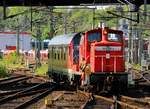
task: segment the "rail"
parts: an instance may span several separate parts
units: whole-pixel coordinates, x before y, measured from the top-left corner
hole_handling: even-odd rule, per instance
[[[23,76],[15,76],[7,77],[3,79],[0,79],[0,83],[6,81],[18,78],[22,77],[26,77],[22,75]]]
[[[28,93],[27,92],[36,90],[43,87],[47,84],[49,83],[42,83],[37,85],[36,85],[28,88],[19,92],[12,95],[10,95],[4,98],[0,99],[0,105],[4,104],[5,103],[18,97],[24,93]]]
[[[84,109],[84,106],[86,106],[85,100],[88,104],[89,97],[88,99],[89,96],[86,96],[77,92],[67,91],[57,91],[53,93],[55,96],[48,96],[46,100],[45,101],[45,106],[41,107],[43,108],[47,108],[45,107],[50,108],[54,108],[56,109],[61,108],[66,109],[64,108],[71,109]],[[56,96],[55,94],[56,92]]]
[[[141,71],[136,69],[132,69],[138,72],[135,73],[138,73],[140,76],[140,78],[134,81],[139,82],[145,82],[146,81],[150,86],[150,78],[148,79],[144,76],[147,74],[149,74],[150,76],[150,73],[148,73],[145,71],[144,70],[142,74]],[[145,80],[142,80],[143,79]]]
[[[24,81],[33,77],[20,77],[18,78],[13,79],[5,81],[4,81],[0,83],[0,86],[9,85],[22,81]]]
[[[106,97],[98,95],[93,95],[94,98],[92,99],[96,101],[97,100],[99,100],[107,102],[109,105],[110,103],[112,107],[113,106],[114,109],[117,109],[118,106],[126,109],[126,108],[135,109],[149,109],[150,107],[150,102],[140,99],[140,100],[138,99],[125,96],[123,96],[115,97],[118,99],[114,99],[114,97]],[[84,108],[82,107],[81,109],[86,109],[85,107],[89,105],[90,103],[86,101],[84,107]],[[89,95],[89,93],[81,91],[78,92],[83,93],[86,95]],[[96,105],[101,105],[99,104],[93,104]]]
[[[33,98],[21,104],[14,108],[15,109],[23,109],[27,107],[36,102],[50,93],[55,87],[54,85],[53,87],[52,87],[49,89],[48,89],[42,93],[39,94]]]

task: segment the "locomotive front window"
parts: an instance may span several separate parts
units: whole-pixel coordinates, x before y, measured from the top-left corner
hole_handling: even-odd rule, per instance
[[[108,41],[117,42],[122,42],[122,36],[120,34],[114,33],[108,33]]]
[[[91,42],[97,41],[101,41],[101,34],[98,32],[94,32],[96,33],[92,33],[88,34],[88,41]]]

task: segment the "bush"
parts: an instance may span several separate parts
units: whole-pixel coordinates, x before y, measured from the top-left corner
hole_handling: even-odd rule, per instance
[[[133,67],[134,68],[138,70],[142,69],[140,68],[142,67],[138,64],[134,64]]]
[[[46,75],[46,73],[48,70],[48,65],[46,64],[41,65],[43,66],[38,67],[35,71],[36,74],[39,75]]]
[[[7,55],[6,55],[1,59],[0,60],[0,64],[6,66],[7,68],[11,68],[24,67],[24,65],[22,63],[22,56],[21,55],[19,56],[16,55],[16,52],[12,52],[14,53],[11,53]]]
[[[5,60],[7,64],[16,64],[18,62],[18,58],[17,57],[16,52],[12,52],[14,53],[10,53],[10,54],[5,56],[4,59]]]
[[[7,69],[4,65],[0,65],[0,77],[2,78],[8,76],[8,70]]]

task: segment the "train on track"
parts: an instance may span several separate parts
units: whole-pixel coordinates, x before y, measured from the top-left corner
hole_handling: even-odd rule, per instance
[[[86,62],[86,64],[90,66],[92,72],[90,76],[90,83],[96,91],[101,91],[104,89],[114,90],[117,91],[121,90],[125,91],[127,87],[128,81],[128,74],[125,70],[125,53],[124,49],[125,45],[125,41],[123,37],[123,32],[118,30],[116,30],[110,29],[106,27],[104,28],[99,28],[83,32],[70,34],[60,35],[53,38],[51,40],[49,43],[49,59],[48,63],[49,65],[48,72],[49,76],[53,78],[56,81],[64,81],[72,83],[76,85],[76,86],[80,86],[81,82],[81,78],[80,65],[83,57],[85,58]]]

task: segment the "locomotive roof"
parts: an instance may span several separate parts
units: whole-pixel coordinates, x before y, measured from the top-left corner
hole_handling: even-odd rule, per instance
[[[71,33],[73,34],[68,34],[56,36],[49,41],[49,45],[69,45],[74,37],[77,33]]]

